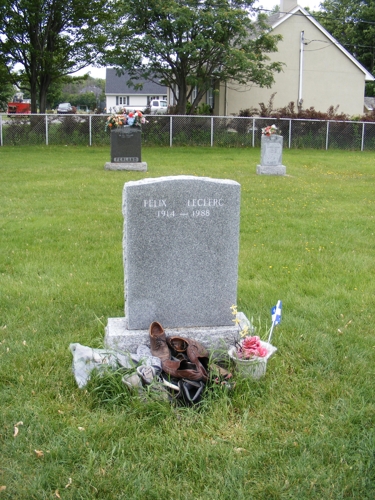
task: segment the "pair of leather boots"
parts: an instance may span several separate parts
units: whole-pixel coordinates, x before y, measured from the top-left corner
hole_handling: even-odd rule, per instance
[[[206,382],[208,378],[207,370],[209,362],[209,353],[200,343],[193,339],[179,337],[177,336],[166,337],[165,332],[161,324],[157,322],[152,322],[149,329],[151,351],[152,355],[158,357],[162,362],[162,370],[171,377],[178,379],[184,379],[197,382],[201,381]]]

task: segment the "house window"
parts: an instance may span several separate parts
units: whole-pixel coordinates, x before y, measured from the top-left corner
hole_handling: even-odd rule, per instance
[[[211,86],[209,90],[207,91],[206,96],[206,102],[213,110],[214,106],[214,90],[212,86]]]
[[[198,88],[196,85],[193,89],[192,94],[192,102],[196,99],[198,92]]]
[[[116,96],[116,105],[129,105],[129,96]]]

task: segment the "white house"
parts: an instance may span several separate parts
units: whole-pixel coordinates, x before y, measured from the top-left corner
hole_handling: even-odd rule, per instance
[[[133,87],[128,85],[130,75],[126,74],[119,76],[114,68],[106,68],[106,85],[105,89],[106,101],[106,111],[109,113],[118,111],[124,108],[131,110],[138,109],[143,112],[149,106],[152,99],[167,99],[168,92],[167,87],[159,84],[147,81],[134,81],[135,85],[142,84],[142,88]]]
[[[259,103],[268,103],[272,94],[275,94],[273,104],[274,109],[286,106],[291,102],[306,109],[313,107],[318,111],[326,112],[330,106],[339,106],[338,112],[347,114],[350,116],[363,114],[365,82],[375,80],[374,76],[370,73],[307,11],[298,5],[296,0],[281,0],[279,12],[270,16],[269,21],[273,34],[282,34],[282,40],[278,42],[278,52],[269,54],[270,60],[284,62],[283,72],[274,74],[275,83],[269,88],[263,88],[251,83],[247,86],[230,83],[220,85],[219,95],[215,100],[215,114],[222,115],[238,114],[240,109],[259,108]]]

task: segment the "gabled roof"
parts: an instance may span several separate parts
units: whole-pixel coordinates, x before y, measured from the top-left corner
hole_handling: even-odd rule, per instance
[[[374,81],[375,77],[363,66],[356,60],[354,56],[349,53],[326,29],[307,11],[303,8],[297,5],[297,6],[287,13],[284,14],[279,12],[271,15],[268,20],[271,27],[273,29],[285,22],[289,19],[294,15],[298,15],[298,10],[303,15],[318,29],[344,54],[357,66],[359,70],[365,74],[365,81]]]
[[[120,95],[128,94],[147,95],[167,95],[167,87],[159,84],[144,80],[134,80],[134,84],[141,83],[143,86],[143,88],[138,90],[131,86],[129,87],[127,83],[130,78],[128,73],[118,76],[115,68],[106,68],[106,87],[105,92],[108,96],[109,94]]]

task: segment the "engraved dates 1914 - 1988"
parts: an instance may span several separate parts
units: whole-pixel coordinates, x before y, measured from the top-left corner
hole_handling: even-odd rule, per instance
[[[186,218],[191,217],[195,218],[200,217],[210,217],[213,208],[219,208],[225,206],[224,199],[220,198],[193,198],[187,200],[182,209],[168,209],[168,203],[166,199],[147,199],[143,200],[143,207],[152,209],[157,208],[156,214],[158,218],[168,218],[181,217]]]

